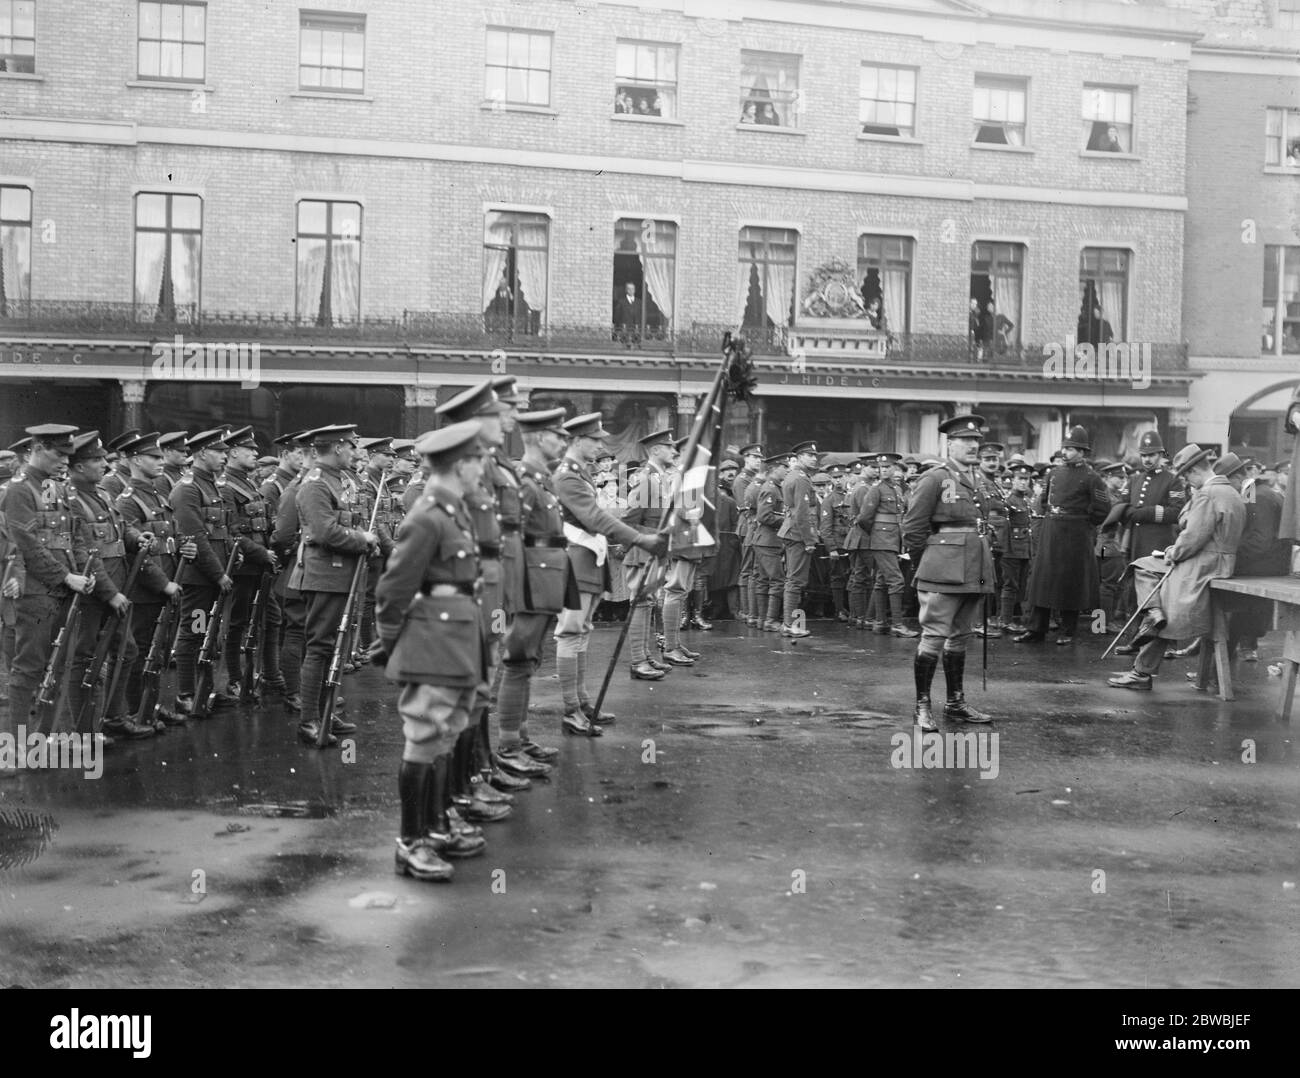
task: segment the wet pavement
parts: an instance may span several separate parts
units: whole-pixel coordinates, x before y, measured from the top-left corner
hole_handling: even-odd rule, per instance
[[[1185,682],[1193,660],[1167,662],[1150,695],[1106,688],[1105,677],[1126,663],[1099,658],[1107,638],[1094,637],[1069,648],[990,642],[989,691],[979,690],[978,641],[966,676],[970,701],[996,716],[980,767],[898,767],[912,751],[910,719],[912,642],[812,621],[813,637],[798,644],[724,623],[686,638],[706,658],[654,685],[615,675],[608,704],[618,717],[602,739],[560,739],[558,683],[545,667],[534,689],[533,735],[563,750],[553,778],[518,796],[512,819],[486,826],[487,855],[458,862],[452,884],[417,883],[392,873],[400,734],[390,685],[371,669],[346,679],[349,718],[359,723],[355,762],[298,745],[279,706],[235,712],[111,751],[99,781],[74,772],[29,772],[0,786],[0,985],[49,986],[1083,986],[1292,986],[1300,984],[1300,773],[1295,733],[1272,718],[1280,682],[1267,673],[1281,639],[1265,638],[1258,664],[1238,664],[1238,700],[1226,704]],[[602,670],[617,630],[597,628],[591,670]]]

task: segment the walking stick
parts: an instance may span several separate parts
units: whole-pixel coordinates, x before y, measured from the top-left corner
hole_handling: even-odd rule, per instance
[[[1129,628],[1149,607],[1154,599],[1159,593],[1170,573],[1165,572],[1147,597],[1118,633],[1103,653],[1100,659],[1105,659],[1112,651]]]

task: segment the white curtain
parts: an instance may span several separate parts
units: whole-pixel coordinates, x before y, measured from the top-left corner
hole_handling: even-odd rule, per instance
[[[135,302],[151,309],[158,304],[162,282],[166,238],[164,233],[142,233],[137,233],[136,251],[135,284]]]
[[[21,302],[30,299],[30,229],[25,226],[6,226],[0,230],[0,302]]]
[[[903,333],[907,331],[907,322],[906,303],[907,273],[902,270],[885,269],[880,272],[882,295],[882,305],[886,322],[885,329],[895,333]]]
[[[939,442],[940,438],[939,431],[940,417],[938,413],[926,412],[920,415],[918,444],[916,452],[920,455],[925,456],[937,455],[940,450]]]
[[[172,233],[171,269],[174,301],[178,308],[198,304],[200,295],[200,265],[201,235],[194,233]]]
[[[1059,448],[1063,436],[1062,423],[1059,418],[1053,418],[1048,409],[1025,409],[1024,414],[1025,421],[1038,432],[1036,445],[1026,445],[1026,451],[1032,451],[1037,462],[1048,461],[1053,453]]]
[[[743,324],[747,307],[751,276],[755,264],[748,261],[741,261],[738,266],[738,286],[737,293],[738,313],[736,321],[738,325]]]
[[[1124,282],[1116,279],[1104,278],[1098,284],[1098,294],[1104,319],[1110,324],[1115,339],[1122,340],[1126,335],[1126,328],[1124,324]]]
[[[325,240],[298,239],[298,319],[309,322],[317,321],[320,313],[325,269]]]
[[[532,310],[540,314],[545,311],[547,280],[547,226],[543,224],[520,224],[518,228],[519,245],[516,249],[516,266],[519,283],[525,301]]]
[[[1023,145],[1023,130],[1009,125],[1004,125],[1003,128],[1008,145],[1017,146]]]
[[[508,225],[498,224],[489,224],[485,240],[485,251],[482,293],[482,308],[486,311],[493,301],[501,284],[508,257],[508,245],[510,241],[510,230]]]
[[[1008,332],[1009,347],[1014,347],[1020,338],[1021,281],[1017,278],[1004,276],[996,276],[992,279],[996,314],[1006,317],[1015,327]],[[996,323],[994,329],[996,342],[998,338]]]
[[[673,260],[667,258],[645,257],[642,253],[640,257],[646,289],[664,317],[666,326],[671,326],[673,315]]]
[[[331,314],[334,321],[357,321],[359,314],[359,269],[360,241],[335,239],[332,243],[331,254]]]
[[[765,310],[768,318],[777,326],[785,326],[789,323],[793,294],[795,267],[790,264],[769,262],[764,265],[764,276],[763,287]]]

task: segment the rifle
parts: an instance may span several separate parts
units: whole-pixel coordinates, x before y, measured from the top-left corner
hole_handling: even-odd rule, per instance
[[[102,722],[110,697],[106,692],[102,700],[102,706],[96,703],[97,689],[107,656],[119,634],[121,628],[129,632],[131,606],[128,599],[127,613],[115,616],[116,623],[100,629],[100,634],[93,658],[83,677],[81,685],[83,693],[82,703],[75,720],[75,729],[79,732],[96,733]],[[139,549],[136,554],[121,592],[125,596],[132,588],[147,554],[147,549]],[[118,648],[119,665],[123,648]]]
[[[224,636],[221,632],[233,599],[234,585],[225,593],[219,592],[208,613],[203,642],[197,660],[196,687],[192,714],[197,718],[209,718],[214,690],[216,672],[224,651]],[[229,578],[237,566],[240,555],[237,542],[232,542],[232,547],[222,574]]]
[[[151,725],[155,716],[161,691],[161,682],[165,666],[174,646],[172,639],[175,635],[172,624],[174,617],[179,627],[180,597],[179,593],[167,599],[159,616],[143,669],[141,698],[134,720],[138,724]],[[170,582],[177,583],[186,559],[178,556]],[[191,541],[193,536],[179,537],[178,548]]]
[[[274,581],[274,573],[265,573],[261,577],[249,620],[241,637],[240,650],[240,702],[252,702],[258,699],[257,692],[262,680],[262,643],[265,632],[266,605],[268,592]]]
[[[75,591],[66,618],[57,635],[38,692],[35,710],[36,727],[39,732],[49,733],[56,716],[63,693],[57,691],[74,634],[79,623],[81,602],[84,593]],[[98,548],[89,548],[86,564],[78,575],[87,575],[93,559],[98,553]]]
[[[369,586],[369,557],[367,557],[361,583],[357,593],[352,622],[350,644],[348,650],[348,662],[355,667],[364,666],[365,660],[361,645],[361,632],[365,611],[366,594]],[[387,473],[381,471],[376,493],[376,504],[385,495],[388,481]],[[372,523],[371,531],[376,526]]]
[[[354,568],[344,612],[337,629],[330,664],[324,684],[325,694],[317,735],[316,748],[327,748],[334,707],[341,679],[341,672],[352,622],[353,608],[356,603],[369,551],[358,553]],[[380,500],[377,496],[373,507],[367,531],[374,533]]]

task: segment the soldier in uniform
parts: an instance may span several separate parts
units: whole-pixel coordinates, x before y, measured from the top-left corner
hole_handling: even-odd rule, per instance
[[[1016,606],[1024,601],[1027,610],[1026,589],[1031,558],[1032,514],[1030,487],[1034,469],[1025,462],[1012,466],[1012,491],[1004,500],[1001,599],[1000,624],[1007,632],[1020,633],[1027,630],[1016,620]]]
[[[1002,443],[987,441],[981,445],[979,468],[981,482],[985,485],[989,511],[989,533],[993,554],[997,588],[1001,588],[1002,572],[1003,544],[1006,522],[1005,495],[999,479],[1005,447]],[[1001,638],[1002,626],[995,609],[988,619],[988,638]],[[975,631],[982,634],[985,630],[981,624]]]
[[[778,536],[783,545],[784,578],[781,632],[783,636],[799,639],[812,635],[801,622],[803,594],[809,583],[812,560],[819,537],[819,511],[812,480],[819,458],[818,449],[813,441],[799,443],[791,451],[792,462],[781,485],[781,496],[784,508]]]
[[[665,428],[645,436],[638,441],[647,456],[645,467],[639,472],[637,483],[629,488],[627,509],[623,515],[623,522],[633,528],[650,530],[658,527],[671,487],[669,472],[674,453],[673,432]],[[635,602],[631,610],[628,636],[630,649],[630,677],[634,680],[658,681],[663,679],[671,665],[693,665],[694,660],[683,654],[674,657],[664,656],[664,663],[654,663],[651,658],[652,628],[657,588],[645,587],[640,602]],[[643,549],[633,548],[624,555],[623,564],[629,601],[633,601],[639,580],[656,559]]]
[[[317,454],[316,465],[301,482],[295,497],[301,530],[297,561],[288,585],[301,592],[305,606],[304,625],[305,644],[300,677],[301,712],[298,733],[301,740],[315,747],[321,721],[333,723],[326,743],[332,744],[335,735],[354,732],[356,727],[335,715],[321,716],[326,675],[331,662],[337,632],[345,612],[356,559],[372,554],[378,546],[378,535],[353,524],[356,486],[348,476],[356,444],[355,424],[325,426],[310,433]]]
[[[740,448],[742,467],[730,489],[739,513],[738,533],[741,546],[740,577],[740,604],[737,610],[738,619],[752,625],[756,624],[755,596],[756,586],[754,571],[754,551],[751,539],[754,509],[752,499],[747,499],[747,492],[760,477],[764,469],[762,445],[758,443],[751,443]]]
[[[175,431],[159,435],[158,444],[164,455],[163,469],[155,481],[156,486],[164,498],[170,499],[171,492],[188,471],[188,434],[184,431]]]
[[[784,581],[784,553],[779,531],[784,521],[783,485],[790,466],[790,455],[786,453],[766,458],[766,477],[759,487],[755,501],[753,545],[755,549],[755,568],[759,581],[759,603],[763,616],[762,631],[782,632],[782,616]]]
[[[875,579],[876,605],[880,618],[878,631],[906,639],[920,635],[905,624],[904,599],[904,580],[899,560],[902,549],[902,521],[907,499],[898,476],[901,456],[894,453],[878,453],[876,459],[882,478],[876,485],[868,489],[855,520],[865,537]],[[892,627],[888,624],[892,615]]]
[[[841,622],[848,622],[851,616],[848,600],[849,559],[846,541],[851,522],[848,516],[848,496],[845,489],[845,469],[837,464],[828,470],[832,485],[822,505],[822,523],[821,532],[829,560],[829,582],[836,618]]]
[[[603,592],[609,589],[607,553],[609,541],[635,546],[658,556],[666,552],[667,537],[657,532],[639,531],[599,508],[590,468],[608,435],[601,423],[601,413],[591,413],[571,419],[563,425],[572,440],[554,475],[553,486],[562,506],[569,564],[565,602],[555,632],[558,671],[564,705],[563,729],[567,734],[601,736],[601,724],[613,721],[608,712],[597,713],[587,694],[585,672],[593,615]]]
[[[368,650],[374,639],[374,613],[377,583],[393,547],[395,534],[404,514],[389,485],[389,479],[394,459],[392,437],[363,438],[360,444],[369,454],[367,465],[358,482],[358,499],[355,522],[361,526],[368,524],[375,501],[380,502],[374,529],[379,538],[379,550],[368,561],[359,629],[361,645]]]
[[[1127,501],[1121,492],[1126,476],[1124,464],[1099,461],[1096,470],[1103,480],[1111,506],[1110,512],[1097,534],[1096,553],[1098,558],[1100,603],[1107,625],[1118,624],[1122,583],[1127,562],[1119,520]]]
[[[171,505],[154,484],[163,467],[163,452],[157,445],[158,434],[152,433],[122,444],[118,450],[130,468],[130,482],[116,498],[115,507],[127,523],[138,531],[150,533],[155,537],[149,555],[158,573],[140,573],[127,596],[133,606],[131,627],[136,650],[136,657],[127,668],[125,677],[126,713],[134,717],[138,711],[143,690],[143,671],[158,620],[162,615],[164,603],[180,603],[180,585],[172,581],[179,557],[191,557],[198,552],[193,539],[179,545]],[[157,706],[151,719],[155,729],[184,724],[184,719],[168,708]],[[149,722],[151,717],[145,716],[140,721]],[[160,590],[159,579],[166,582]]]
[[[23,571],[16,544],[10,539],[2,508],[0,511],[0,708],[7,707],[9,670],[15,648],[16,599],[21,594]],[[4,492],[17,466],[17,455],[9,450],[2,450],[0,454],[0,505],[3,504]]]
[[[687,515],[679,511],[677,518],[677,528],[669,539],[668,564],[663,590],[662,618],[664,633],[664,662],[678,666],[692,665],[702,656],[682,643],[680,634],[685,625],[684,613],[688,597],[693,593],[704,555],[704,548],[686,545]],[[683,438],[672,442],[672,471],[663,491],[665,498],[676,500],[681,497],[687,477],[686,469],[691,463],[681,459],[680,455],[689,439]],[[696,520],[704,507],[697,499],[692,506],[697,510]]]
[[[233,595],[226,632],[225,654],[230,696],[239,697],[242,679],[240,648],[244,632],[252,616],[258,591],[265,585],[268,589],[274,584],[264,578],[279,571],[279,563],[271,548],[270,537],[273,525],[268,502],[260,492],[252,471],[259,451],[250,425],[231,432],[224,441],[229,453],[226,467],[218,483],[225,501],[231,534],[238,545],[241,557],[232,575]],[[271,633],[265,621],[261,630],[264,638]],[[264,639],[258,641],[258,647],[263,647]]]
[[[129,484],[130,478],[129,463],[121,451],[122,446],[136,439],[145,432],[133,428],[121,433],[110,441],[103,444],[108,456],[108,462],[111,466],[99,485],[109,494],[112,499],[116,499],[123,489]]]
[[[386,677],[401,684],[398,705],[405,740],[398,780],[402,825],[395,853],[396,872],[422,881],[450,880],[453,870],[444,857],[470,856],[483,850],[483,836],[453,829],[451,810],[451,754],[461,735],[469,728],[473,708],[487,681],[489,654],[477,597],[481,588],[477,541],[465,498],[479,489],[482,468],[481,423],[472,421],[452,424],[415,442],[432,472],[429,488],[402,522],[390,560],[377,588],[375,661],[386,667]],[[325,452],[325,466],[334,471],[351,463],[333,447]],[[361,532],[349,541],[359,555],[376,543]]]
[[[0,732],[13,734],[17,725],[28,722],[56,637],[66,620],[74,592],[91,593],[94,580],[89,564],[87,533],[76,523],[64,481],[76,427],[54,423],[26,428],[30,439],[28,457],[20,479],[16,474],[5,489],[0,511],[4,514],[10,541],[15,545],[25,573],[21,594],[15,601],[15,648],[10,670],[9,711]]]
[[[714,613],[724,609],[729,618],[738,618],[739,572],[741,553],[738,530],[739,522],[738,507],[731,493],[741,466],[739,458],[728,455],[718,467],[716,526],[718,549],[710,579],[711,594],[715,596],[713,608]]]
[[[558,757],[558,749],[537,744],[528,734],[527,717],[532,678],[541,663],[546,634],[552,630],[563,605],[567,566],[561,508],[552,486],[551,466],[562,457],[568,439],[563,428],[564,408],[520,414],[516,419],[526,448],[517,469],[520,485],[520,511],[524,575],[522,603],[508,626],[502,648],[505,671],[497,701],[500,727],[499,755],[503,763],[514,763],[521,755],[546,764]]]
[[[286,681],[282,666],[282,635],[285,622],[284,591],[296,546],[296,534],[288,545],[277,542],[275,533],[282,499],[289,487],[302,472],[305,450],[298,440],[303,431],[284,434],[273,440],[279,454],[275,468],[259,485],[259,493],[266,505],[269,546],[279,566],[265,600],[265,614],[262,644],[262,698],[286,693]]]
[[[930,689],[941,655],[948,694],[943,717],[955,722],[984,723],[992,720],[965,702],[963,681],[967,646],[986,595],[993,593],[994,581],[991,547],[987,539],[987,502],[976,472],[983,416],[962,414],[943,423],[939,429],[947,438],[948,459],[919,477],[902,522],[903,541],[913,560],[920,608],[921,635],[914,662],[916,701],[913,722],[925,732],[937,729],[931,710]]]
[[[1045,516],[1039,552],[1031,569],[1028,602],[1033,609],[1027,631],[1012,638],[1017,643],[1044,641],[1052,610],[1060,610],[1060,634],[1055,641],[1059,646],[1073,643],[1080,610],[1094,610],[1099,600],[1098,570],[1093,545],[1093,529],[1105,521],[1111,505],[1103,482],[1087,463],[1084,455],[1091,449],[1087,430],[1074,425],[1062,443],[1063,463],[1050,471],[1040,504]]]
[[[880,623],[875,615],[879,606],[874,593],[873,560],[870,549],[870,533],[863,530],[857,521],[874,484],[864,468],[869,459],[873,474],[878,468],[874,455],[858,459],[858,463],[865,466],[849,489],[846,514],[849,524],[845,539],[845,546],[849,562],[849,572],[847,584],[850,629],[877,629]]]
[[[301,591],[290,583],[297,566],[299,546],[301,542],[301,526],[297,503],[297,494],[302,482],[315,467],[314,431],[306,430],[291,436],[301,455],[302,467],[279,494],[275,514],[275,526],[271,536],[272,546],[286,562],[278,576],[273,591],[279,597],[283,618],[283,634],[279,646],[279,669],[283,678],[284,706],[289,716],[301,713],[301,669],[305,647],[306,603]]]

